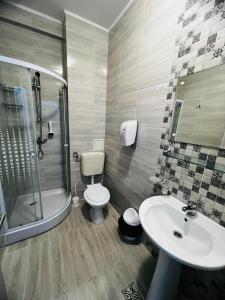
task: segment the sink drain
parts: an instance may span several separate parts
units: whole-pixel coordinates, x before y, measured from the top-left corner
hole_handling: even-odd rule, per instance
[[[176,231],[173,231],[173,235],[177,238],[182,239],[183,237],[182,233],[178,231],[174,230]]]

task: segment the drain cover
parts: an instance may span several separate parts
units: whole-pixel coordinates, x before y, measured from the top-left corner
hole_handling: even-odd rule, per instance
[[[133,282],[131,282],[127,287],[122,290],[121,291],[125,300],[143,300],[143,298],[140,293],[138,289],[136,284]]]
[[[173,231],[173,235],[177,238],[182,239],[183,237],[182,233],[178,231],[174,230],[176,231]]]

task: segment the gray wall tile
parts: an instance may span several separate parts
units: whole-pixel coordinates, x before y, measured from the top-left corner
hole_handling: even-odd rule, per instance
[[[80,197],[83,197],[83,192],[91,178],[84,178],[80,172],[80,163],[73,161],[72,154],[75,150],[79,153],[93,150],[93,139],[105,139],[105,122],[106,100],[107,67],[108,45],[108,34],[102,30],[88,24],[66,14],[64,23],[66,38],[67,64],[68,89],[69,103],[69,126],[70,130],[71,166],[72,194],[74,191],[74,184],[77,184],[77,191]]]
[[[177,17],[179,13],[179,5],[173,0],[161,4],[157,1],[140,1],[134,2],[125,14],[111,30],[109,36],[108,74],[106,112],[106,124],[105,147],[106,154],[105,183],[111,191],[111,199],[119,209],[125,209],[128,205],[138,209],[142,201],[153,194],[153,187],[148,177],[156,173],[160,141],[167,88],[167,84],[171,67]],[[121,147],[119,139],[119,129],[122,122],[131,119],[138,119],[138,132],[136,146],[129,148]],[[162,21],[164,29],[170,27],[170,31],[162,30]],[[165,14],[166,10],[173,14]]]

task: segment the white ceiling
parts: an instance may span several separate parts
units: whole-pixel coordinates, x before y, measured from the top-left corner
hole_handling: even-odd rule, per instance
[[[14,0],[13,3],[23,5],[29,8],[37,11],[41,13],[46,14],[54,18],[62,20],[63,18],[63,10],[65,9],[84,18],[97,24],[108,29],[109,29],[114,22],[123,11],[126,7],[132,0],[31,0]]]

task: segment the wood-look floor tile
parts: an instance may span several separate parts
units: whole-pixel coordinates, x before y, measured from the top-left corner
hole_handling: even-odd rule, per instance
[[[142,295],[146,295],[152,279],[155,269],[157,260],[153,257],[151,255],[147,249],[142,245],[139,247],[137,251],[136,251],[126,258],[125,262],[128,267],[129,271],[132,275],[132,280],[136,282],[137,285],[139,290],[141,291]]]
[[[68,294],[62,294],[64,295],[56,296],[50,296],[52,297],[48,300],[68,300],[69,297]],[[75,300],[75,298],[72,299]]]
[[[101,280],[105,281],[106,277],[106,285],[105,287],[107,290],[108,299],[124,299],[121,296],[121,290],[128,285],[132,281],[136,282],[142,293],[144,297],[148,289],[151,278],[152,269],[154,272],[154,260],[146,249],[142,245],[139,250],[127,256],[123,259],[115,264],[109,269],[105,270]],[[144,268],[145,272],[142,270]]]
[[[106,253],[110,248],[111,250],[113,255],[115,255],[124,256],[129,254],[136,249],[140,245],[132,245],[122,242],[118,234],[118,226],[117,222],[115,222],[114,218],[112,218],[108,220],[110,221],[106,221],[101,228],[98,229],[100,235],[102,235],[102,239],[101,241],[102,245],[105,249]]]
[[[113,228],[114,226],[111,225],[106,223],[105,225],[104,223],[104,227],[102,226],[96,229],[97,230],[98,240],[102,250],[103,254],[103,259],[105,259],[108,266],[120,260],[121,258],[124,254],[121,246],[119,243],[115,243],[115,236]]]
[[[79,271],[75,269],[75,265],[73,259],[71,249],[71,242],[69,234],[65,234],[54,238],[50,239],[50,251],[51,273],[51,277],[53,290],[52,291],[53,296],[58,297],[74,289],[75,287],[75,274]]]
[[[130,274],[129,270],[126,264],[125,265],[125,260],[122,260],[116,263],[108,269],[104,271],[104,273],[100,276],[99,280],[103,283],[104,287],[105,294],[106,294],[109,300],[118,299],[123,299],[123,297],[121,293],[121,289],[127,285],[132,279],[132,274]]]
[[[89,280],[98,274],[102,267],[100,263],[100,259],[101,255],[100,249],[96,242],[96,237],[93,232],[90,231],[90,227],[86,231],[84,227],[70,233],[73,240],[73,257],[75,264],[76,273],[77,281],[81,282]]]
[[[140,290],[145,297],[151,278],[152,272],[154,271],[155,261],[150,255],[148,251],[141,245],[139,250],[122,259],[103,271],[101,271],[95,276],[86,282],[82,282],[75,290],[62,296],[62,298],[57,298],[57,300],[115,300],[122,300],[124,299],[121,293],[121,290],[134,280],[140,289]]]
[[[90,208],[86,202],[82,201],[81,204],[82,205],[78,208],[73,208],[72,211],[71,216],[73,219],[73,229],[77,229],[83,227],[91,226],[96,225],[92,223],[90,219]]]
[[[118,223],[119,215],[118,213],[113,206],[109,203],[107,207],[108,207],[108,217],[113,220],[115,220],[113,221],[117,224]]]
[[[29,243],[27,239],[22,241],[21,241],[10,245],[5,248],[6,253],[11,253],[24,248],[27,248]]]
[[[39,235],[33,237],[29,239],[29,245],[34,245],[32,244],[40,243],[44,241],[48,240],[49,236],[49,231],[48,231],[46,232],[45,232]]]
[[[8,297],[9,300],[22,300],[24,296],[25,278],[26,270],[27,266],[27,262],[28,248],[25,248],[18,250],[15,252],[13,252],[6,254],[4,261],[3,270],[3,274],[7,293]]]
[[[86,221],[81,212],[81,209],[79,208],[72,208],[68,216],[57,226],[49,231],[49,237],[50,239],[60,235],[63,234],[67,233],[71,231],[79,228],[85,226],[85,227],[88,226],[88,225]]]
[[[50,248],[49,241],[47,240],[41,243],[37,243],[31,244],[29,250],[27,272],[26,281],[25,296],[25,300],[45,300],[50,299],[52,292],[52,283],[50,269]]]
[[[74,293],[69,294],[68,296],[68,300],[78,299],[87,300],[109,300],[108,295],[104,285],[104,283],[101,277],[102,276],[96,276],[86,283],[79,286]]]
[[[84,202],[81,207],[72,209],[68,217],[60,224],[50,231],[39,236],[29,239],[28,242],[14,245],[10,253],[6,253],[6,261],[10,261],[9,269],[4,266],[4,272],[9,280],[12,284],[11,291],[12,299],[16,299],[23,300],[22,291],[25,285],[25,280],[21,275],[20,279],[16,284],[16,288],[12,289],[15,278],[11,270],[15,270],[15,274],[26,274],[25,300],[116,300],[124,299],[120,290],[127,286],[131,281],[135,281],[142,292],[145,296],[155,267],[155,261],[150,255],[143,245],[128,245],[122,242],[119,237],[117,232],[119,215],[110,204],[108,205],[107,216],[104,223],[100,225],[96,225],[90,221],[89,212],[89,208]],[[27,273],[25,272],[26,266],[27,262]],[[16,297],[14,295],[16,289]]]

